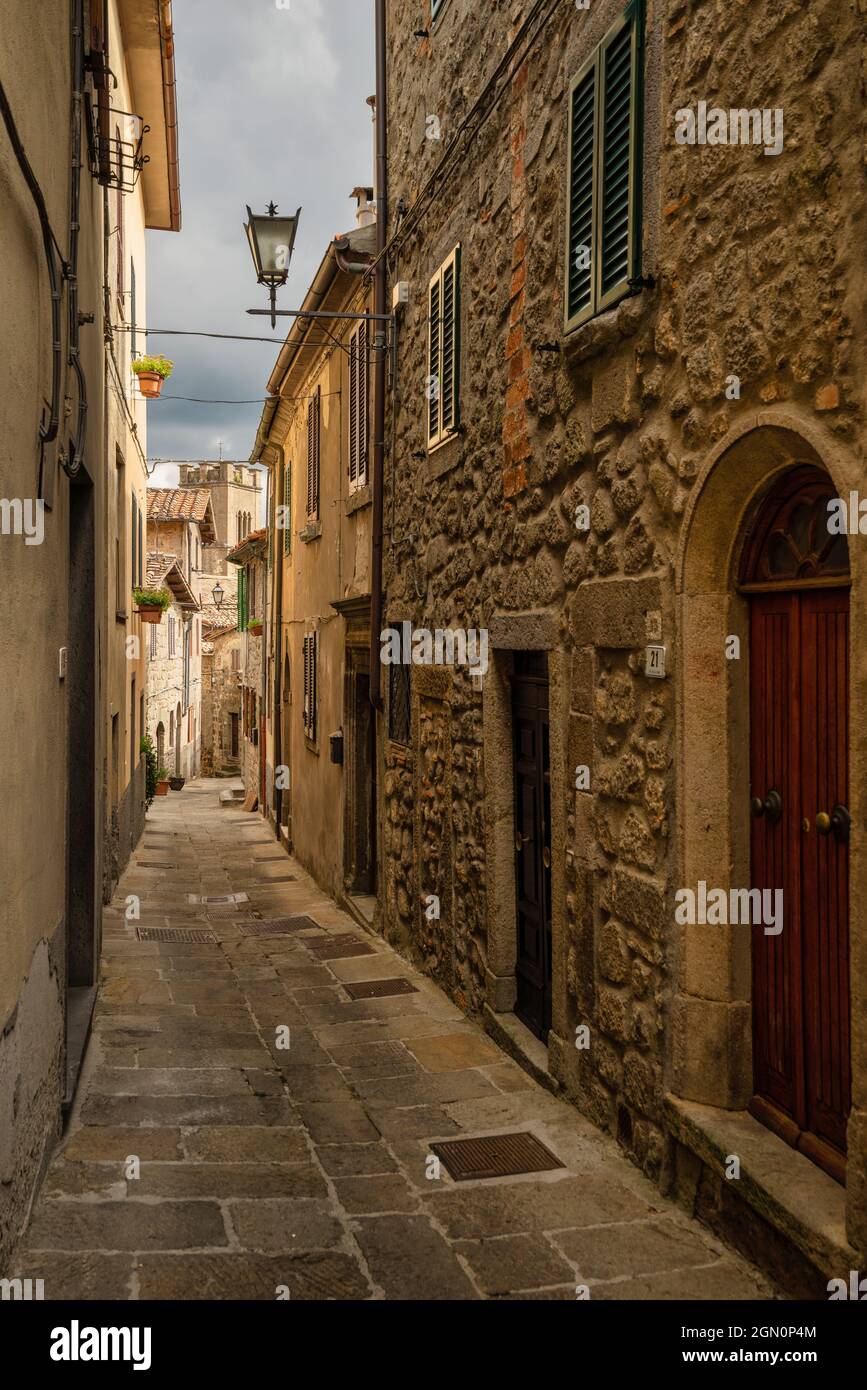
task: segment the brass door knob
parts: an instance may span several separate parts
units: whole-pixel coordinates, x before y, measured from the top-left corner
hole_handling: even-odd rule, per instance
[[[771,824],[775,824],[782,818],[782,800],[779,792],[772,788],[763,800],[757,796],[751,799],[751,812],[754,818],[765,816]]]
[[[522,836],[520,832],[516,832],[515,839],[515,845],[516,851],[521,852],[523,844],[529,840],[530,836]]]
[[[551,863],[551,855],[549,847],[545,846],[543,849],[542,859],[543,857],[543,863],[546,868],[549,868]]]
[[[833,832],[839,843],[847,843],[849,839],[851,820],[850,814],[845,806],[837,804],[830,815],[823,811],[816,814],[816,828],[819,833],[826,836]]]
[[[816,814],[815,823],[817,832],[825,837],[830,834],[832,828],[830,815],[827,812],[821,811]]]

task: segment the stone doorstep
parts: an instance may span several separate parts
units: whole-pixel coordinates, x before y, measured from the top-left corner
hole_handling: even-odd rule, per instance
[[[846,1189],[751,1116],[747,1111],[727,1111],[685,1100],[667,1093],[664,1099],[665,1116],[676,1139],[719,1176],[724,1176],[727,1155],[736,1154],[741,1161],[741,1175],[736,1186],[737,1195],[827,1279],[846,1276],[849,1270],[859,1268],[859,1256],[847,1241],[845,1223]]]
[[[551,1093],[558,1094],[561,1086],[550,1073],[548,1048],[511,1012],[497,1013],[486,1003],[484,1009],[484,1030],[499,1047],[539,1084]]]

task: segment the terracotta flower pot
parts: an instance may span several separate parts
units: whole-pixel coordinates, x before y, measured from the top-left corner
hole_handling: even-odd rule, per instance
[[[160,624],[164,610],[158,606],[143,606],[136,610],[137,614],[141,617],[144,622],[152,624]]]
[[[157,398],[160,396],[164,378],[159,373],[144,371],[136,374],[142,395],[147,398]]]
[[[250,622],[246,630],[254,636],[260,636],[263,629],[263,624],[260,622]]]
[[[157,782],[156,793],[157,796],[166,796],[169,794],[170,784],[168,779]]]

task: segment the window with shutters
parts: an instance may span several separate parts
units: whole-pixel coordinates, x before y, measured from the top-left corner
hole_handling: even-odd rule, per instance
[[[369,432],[368,415],[368,344],[367,323],[363,321],[351,335],[349,349],[349,489],[352,493],[365,486],[368,478],[368,436]]]
[[[321,409],[321,390],[318,386],[308,402],[307,427],[307,522],[319,520],[320,488],[320,431]]]
[[[176,656],[175,635],[175,618],[173,614],[169,614],[167,626],[168,638],[167,640],[168,644],[167,649],[169,658]]]
[[[291,494],[292,488],[291,462],[284,465],[283,478],[282,519],[283,539],[283,551],[285,555],[291,553],[291,544],[292,498]]]
[[[316,741],[317,670],[318,640],[316,632],[310,632],[303,636],[303,729],[306,738],[312,742]]]
[[[632,283],[640,274],[641,224],[641,146],[642,134],[643,0],[634,0],[570,84],[568,117],[567,220],[564,325],[567,332],[632,292]]]
[[[428,368],[425,386],[428,450],[432,449],[453,435],[459,424],[460,288],[460,247],[456,247],[430,281],[428,295]]]

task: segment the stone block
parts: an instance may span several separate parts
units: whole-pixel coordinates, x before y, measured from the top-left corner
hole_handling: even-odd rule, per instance
[[[653,578],[629,578],[592,581],[581,585],[572,602],[570,614],[570,626],[576,641],[602,648],[636,648],[645,645],[645,616],[648,611],[657,611],[662,608],[660,580]]]
[[[622,355],[594,372],[592,388],[591,423],[593,431],[599,433],[613,425],[634,423],[639,417],[639,408],[636,389],[636,377],[632,361],[628,356]]]

